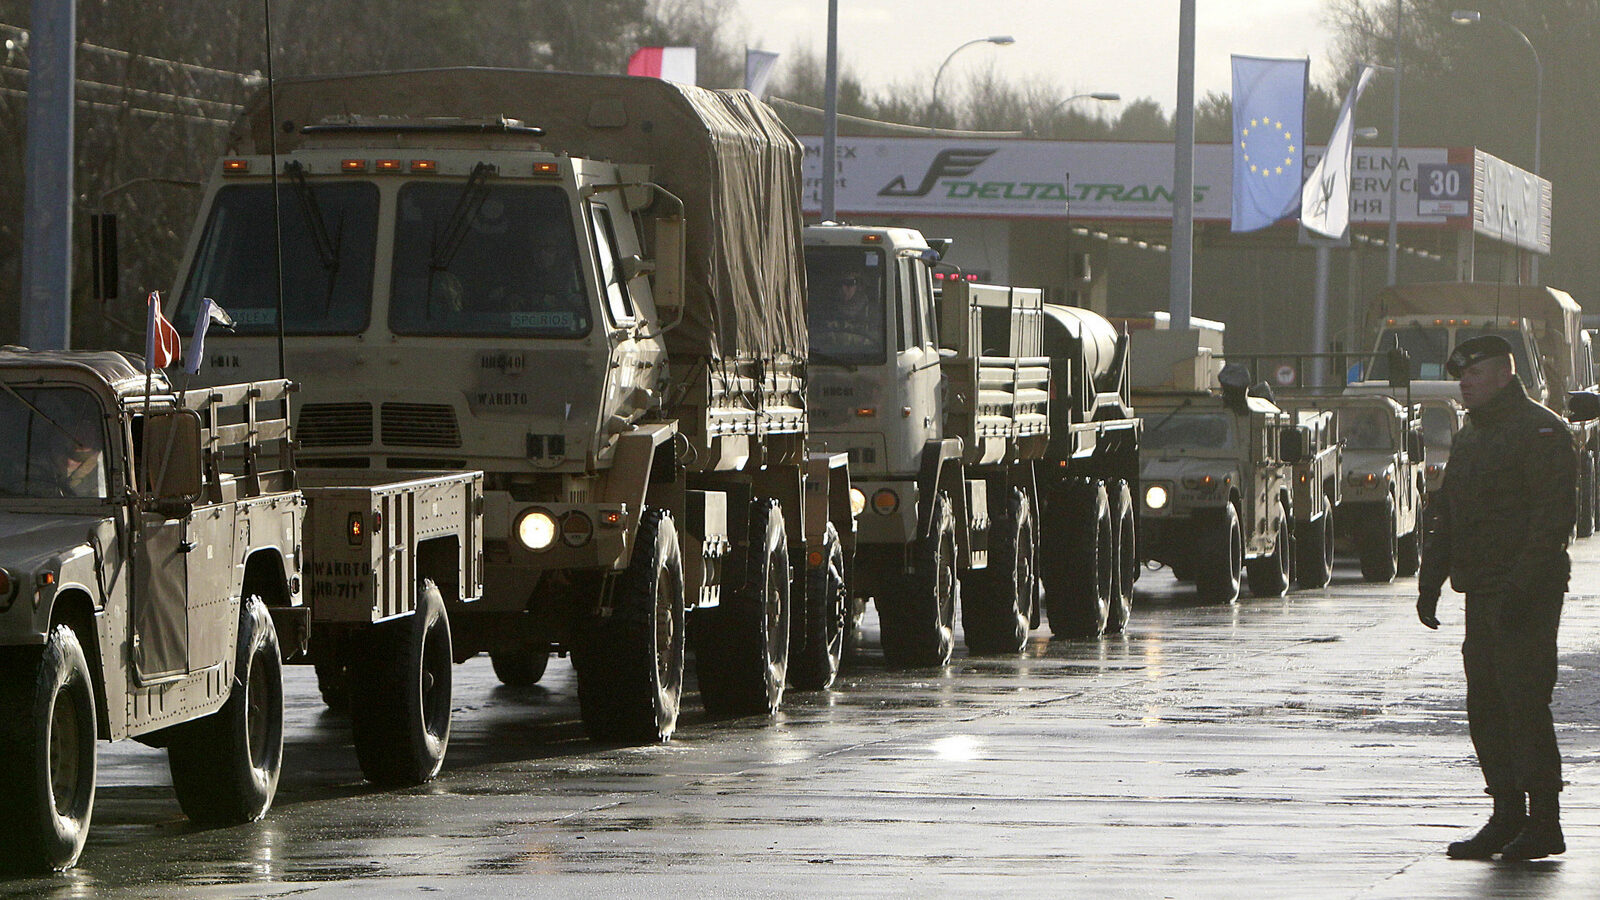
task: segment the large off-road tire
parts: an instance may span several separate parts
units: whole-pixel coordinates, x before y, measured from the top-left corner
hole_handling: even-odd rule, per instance
[[[954,509],[948,494],[941,491],[931,499],[933,505],[930,531],[915,542],[912,552],[913,573],[905,581],[903,590],[885,589],[875,598],[878,608],[882,646],[886,665],[896,668],[932,668],[947,665],[953,651],[953,624],[961,587],[957,565],[956,523]]]
[[[1576,537],[1585,538],[1594,534],[1595,518],[1595,494],[1596,462],[1593,452],[1584,451],[1578,455],[1576,521]]]
[[[1287,509],[1280,506],[1280,520],[1276,532],[1273,554],[1248,561],[1246,567],[1251,594],[1255,597],[1281,597],[1286,594],[1290,579],[1293,547],[1291,541],[1292,520]]]
[[[178,802],[191,821],[206,825],[238,824],[260,819],[272,805],[281,772],[284,731],[282,665],[278,639],[269,612],[259,597],[251,596],[242,600],[234,669],[228,699],[217,712],[173,728],[168,739],[169,768]]]
[[[1047,530],[1060,536],[1060,549],[1046,554],[1045,602],[1052,633],[1058,637],[1095,637],[1103,633],[1110,613],[1116,568],[1110,504],[1104,483],[1092,480],[1080,480],[1064,486],[1053,500]]]
[[[371,626],[362,637],[355,664],[353,685],[359,690],[351,705],[352,734],[360,767],[367,781],[383,786],[419,785],[433,778],[441,768],[450,738],[453,658],[450,629],[442,596],[434,582],[424,578],[418,587],[416,608],[409,616]]]
[[[781,507],[777,500],[757,500],[752,503],[747,541],[745,582],[737,590],[725,593],[719,606],[696,615],[704,617],[693,630],[697,675],[705,711],[715,716],[773,715],[779,708],[786,682],[788,660],[791,568]]]
[[[1011,488],[1008,504],[993,522],[987,568],[970,572],[964,581],[960,607],[966,648],[973,654],[1020,654],[1026,647],[1037,589],[1037,545],[1034,510],[1031,495],[1020,488]]]
[[[1196,529],[1194,571],[1197,598],[1204,602],[1234,603],[1239,597],[1243,560],[1243,536],[1237,508],[1230,501],[1217,510],[1205,510],[1195,514],[1194,521]]]
[[[64,624],[53,627],[43,647],[8,648],[0,659],[0,847],[4,856],[0,870],[36,872],[64,869],[76,864],[89,830],[95,792],[96,764],[96,712],[89,664],[74,631]]]
[[[1139,574],[1136,519],[1131,491],[1125,481],[1114,480],[1108,486],[1115,566],[1107,618],[1104,630],[1105,634],[1120,634],[1126,629],[1132,610],[1134,586]]]
[[[660,743],[669,740],[675,731],[681,705],[686,641],[684,583],[680,540],[669,510],[649,507],[641,521],[629,565],[616,586],[614,607],[609,617],[591,617],[577,625],[573,653],[581,715],[590,738],[598,741],[634,744]]]
[[[313,655],[313,665],[319,692],[325,705],[334,713],[348,714],[350,705],[351,658],[347,644],[339,637],[328,636],[320,641]]]
[[[807,691],[825,690],[834,683],[844,656],[847,632],[852,624],[850,604],[845,577],[845,560],[842,543],[834,524],[829,522],[824,533],[820,565],[808,566],[805,576],[803,601],[791,616],[790,652],[788,677],[791,688]]]
[[[1365,581],[1379,583],[1393,582],[1398,570],[1399,542],[1396,532],[1395,511],[1392,499],[1388,499],[1381,508],[1369,511],[1357,521],[1356,541],[1361,573]]]
[[[546,672],[550,655],[547,648],[518,647],[513,649],[503,649],[490,651],[491,666],[497,678],[502,684],[512,687],[527,687],[538,683]]]
[[[1396,571],[1397,577],[1412,577],[1416,575],[1420,567],[1420,523],[1416,529],[1399,538],[1397,544],[1397,564]]]
[[[1303,589],[1315,589],[1325,587],[1331,579],[1333,559],[1334,536],[1328,500],[1324,499],[1322,513],[1315,520],[1298,524],[1295,545],[1297,558],[1296,573],[1296,584]]]

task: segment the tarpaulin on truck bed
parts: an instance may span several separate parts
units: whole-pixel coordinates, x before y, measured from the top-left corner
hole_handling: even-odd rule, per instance
[[[288,152],[305,142],[300,127],[352,116],[510,118],[545,130],[541,148],[582,158],[651,165],[651,179],[683,200],[687,219],[685,309],[683,323],[667,336],[671,354],[704,355],[717,359],[805,358],[807,345],[800,205],[802,147],[771,109],[743,90],[711,90],[648,78],[484,68],[453,68],[287,79],[276,83],[278,152]],[[264,90],[249,103],[228,138],[231,153],[266,154],[272,125]],[[657,203],[657,214],[665,214],[669,204]]]

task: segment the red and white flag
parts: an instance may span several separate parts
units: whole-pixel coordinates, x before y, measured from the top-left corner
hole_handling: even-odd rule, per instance
[[[643,47],[636,51],[628,62],[627,75],[650,77],[691,85],[696,83],[696,49],[692,47]]]
[[[147,372],[166,368],[174,363],[181,354],[181,344],[179,334],[170,321],[166,319],[161,310],[160,292],[152,291],[147,299],[148,311],[147,317],[146,368]]]

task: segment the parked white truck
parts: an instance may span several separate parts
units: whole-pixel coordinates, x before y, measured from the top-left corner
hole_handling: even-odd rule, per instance
[[[810,673],[809,687],[829,679],[842,651],[845,566],[852,532],[845,458],[809,455],[805,313],[799,202],[801,146],[768,109],[745,91],[711,91],[652,79],[493,69],[444,69],[279,81],[274,120],[264,92],[249,104],[229,137],[178,279],[180,322],[207,296],[233,312],[237,334],[213,337],[206,364],[218,379],[278,369],[272,183],[281,183],[284,360],[304,389],[296,423],[305,462],[331,469],[482,469],[485,473],[485,590],[479,602],[448,606],[457,661],[488,651],[503,682],[537,682],[552,651],[573,655],[583,721],[592,737],[629,742],[667,740],[677,724],[686,646],[693,647],[702,701],[713,714],[772,714],[791,673]],[[333,674],[350,663],[335,651],[318,662]]]

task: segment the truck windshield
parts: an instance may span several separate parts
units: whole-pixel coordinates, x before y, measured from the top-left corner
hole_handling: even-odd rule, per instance
[[[886,360],[885,260],[882,250],[850,247],[816,247],[805,249],[808,300],[807,312],[811,361],[824,364],[855,365],[881,364]]]
[[[1347,449],[1388,451],[1394,449],[1394,439],[1392,426],[1396,418],[1389,409],[1374,406],[1345,408],[1339,411],[1339,419],[1341,436]]]
[[[5,454],[0,465],[0,497],[55,498],[104,498],[107,494],[103,413],[94,395],[77,387],[4,387],[0,388],[0,433],[6,434],[12,451]]]
[[[1140,416],[1145,424],[1142,442],[1144,447],[1151,450],[1170,449],[1233,449],[1233,414],[1226,412],[1180,412],[1173,414],[1157,411]]]
[[[564,190],[551,186],[489,184],[475,180],[465,184],[440,182],[410,183],[401,189],[398,200],[389,327],[397,334],[578,338],[589,333],[592,322],[588,292],[580,270],[573,216]]]
[[[302,179],[285,179],[280,188],[282,230],[285,331],[290,334],[351,334],[365,329],[371,297],[379,191],[369,182],[307,183]],[[211,298],[232,316],[239,334],[264,334],[276,332],[277,307],[274,217],[270,184],[231,185],[218,190],[176,313],[176,326],[186,334],[203,298]]]
[[[1421,422],[1425,446],[1430,448],[1447,449],[1452,445],[1456,420],[1455,412],[1449,408],[1430,404],[1422,406],[1421,415]]]
[[[1443,367],[1452,345],[1447,327],[1412,323],[1407,325],[1387,328],[1380,334],[1376,349],[1378,353],[1370,360],[1365,380],[1387,381],[1390,376],[1387,351],[1399,347],[1409,354],[1412,380],[1441,380],[1447,378]]]

